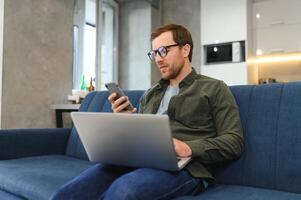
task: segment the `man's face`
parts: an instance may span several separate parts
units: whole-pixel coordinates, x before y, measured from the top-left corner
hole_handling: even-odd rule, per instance
[[[181,71],[183,67],[185,62],[183,53],[182,48],[179,47],[181,46],[175,46],[167,48],[167,54],[165,57],[161,57],[157,52],[157,54],[155,58],[155,61],[161,73],[161,77],[166,80],[174,79],[178,76]],[[169,31],[163,33],[157,37],[152,41],[152,49],[155,50],[163,46],[167,46],[176,44],[176,43],[173,39],[172,33],[173,32]]]

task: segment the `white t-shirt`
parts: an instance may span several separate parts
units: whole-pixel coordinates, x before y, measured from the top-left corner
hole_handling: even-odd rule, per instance
[[[166,90],[164,95],[161,101],[160,105],[158,109],[157,114],[167,114],[167,113],[169,102],[172,96],[177,95],[179,92],[179,87],[177,86],[171,86],[169,85]]]

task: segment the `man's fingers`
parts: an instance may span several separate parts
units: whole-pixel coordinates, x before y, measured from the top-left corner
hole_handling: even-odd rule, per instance
[[[116,109],[122,104],[124,104],[122,103],[127,100],[126,99],[125,97],[121,97],[116,100],[115,100],[117,95],[115,92],[115,95],[110,95],[108,99],[111,103],[112,107],[112,109],[115,113],[116,111]]]
[[[128,97],[127,96],[123,96],[117,99],[116,100],[117,95],[116,93],[112,93],[108,98],[108,99],[112,106],[111,107],[114,113],[115,111],[115,113],[122,112],[126,112],[133,113],[137,111],[137,109],[135,108],[132,110],[126,110],[125,108],[130,105],[130,102]]]
[[[113,104],[115,100],[115,99],[117,96],[117,94],[115,93],[111,93],[113,94],[109,95],[108,99],[111,104]]]
[[[117,111],[115,112],[120,112],[125,110],[125,109],[130,103],[128,100],[124,102],[125,98],[123,101],[122,100],[120,104],[118,104],[118,105],[115,110]],[[116,103],[117,105],[117,100]]]
[[[128,99],[124,96],[121,97],[116,100],[115,100],[114,104],[117,105],[118,108],[118,105],[120,105],[126,102],[127,100]]]
[[[192,155],[192,151],[188,145],[184,142],[180,140],[173,138],[174,147],[176,152],[177,156],[182,157],[188,157]]]

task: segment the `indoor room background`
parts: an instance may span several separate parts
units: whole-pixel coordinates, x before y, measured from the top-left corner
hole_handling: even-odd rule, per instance
[[[105,82],[114,81],[119,83],[123,89],[146,89],[158,80],[160,75],[154,63],[149,60],[146,54],[151,49],[150,34],[158,26],[169,23],[177,23],[185,26],[191,31],[194,42],[194,46],[192,66],[200,73],[223,80],[229,85],[238,85],[297,81],[301,80],[301,41],[300,37],[301,33],[301,1],[294,0],[154,0],[13,0],[0,0],[0,118],[1,128],[41,128],[56,127],[55,111],[51,108],[51,104],[58,104],[69,103],[67,97],[75,90],[79,90],[84,76],[87,85],[91,80],[97,90],[103,90]],[[211,46],[214,50],[234,44],[239,44],[239,59],[222,62],[215,61],[211,62],[208,53]],[[68,113],[64,118],[68,119]]]

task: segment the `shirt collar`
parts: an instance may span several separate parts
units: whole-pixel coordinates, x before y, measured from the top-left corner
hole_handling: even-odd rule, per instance
[[[197,75],[197,74],[194,68],[192,68],[192,70],[179,84],[180,89],[182,87],[184,86],[182,85],[191,85],[195,79]]]
[[[191,73],[188,74],[179,84],[179,88],[183,87],[183,85],[190,85],[192,84],[194,80],[197,75],[197,74],[194,68],[193,67]],[[158,83],[156,89],[160,89],[168,87],[169,83],[169,80],[167,80],[161,79]]]

